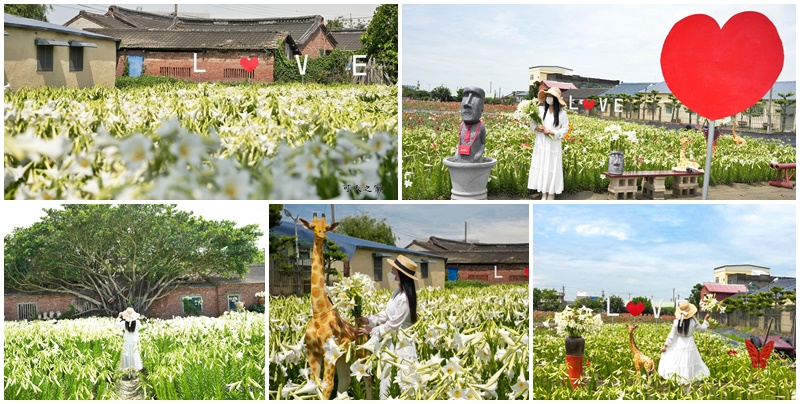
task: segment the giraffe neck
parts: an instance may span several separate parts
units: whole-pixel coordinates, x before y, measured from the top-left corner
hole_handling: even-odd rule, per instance
[[[324,265],[323,252],[324,238],[315,237],[312,258],[312,279],[311,286],[312,308],[313,314],[322,314],[329,311],[332,306],[325,291],[324,284]],[[320,291],[315,294],[315,290]]]
[[[633,333],[633,331],[632,329],[629,333],[629,341],[630,347],[632,351],[634,354],[638,354],[641,353],[636,346]]]

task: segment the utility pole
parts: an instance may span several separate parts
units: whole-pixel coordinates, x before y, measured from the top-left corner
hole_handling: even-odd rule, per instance
[[[465,220],[464,231],[464,241],[466,244],[467,240],[467,223]]]
[[[331,223],[335,223],[336,222],[335,215],[335,205],[333,204],[331,204]]]
[[[178,13],[178,4],[174,4],[174,15],[177,19]]]

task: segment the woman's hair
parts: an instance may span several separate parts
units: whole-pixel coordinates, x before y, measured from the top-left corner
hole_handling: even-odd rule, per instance
[[[553,110],[554,116],[554,126],[557,127],[559,126],[559,118],[561,106],[559,102],[555,99],[555,96],[550,95],[552,96],[554,100],[553,106],[554,112]],[[545,100],[544,116],[543,114],[542,119],[543,121],[548,111],[547,105],[548,106],[547,102]]]
[[[682,336],[687,336],[689,331],[690,322],[692,321],[696,321],[695,317],[691,317],[693,318],[685,319],[682,321],[679,320],[677,330],[678,334]]]
[[[416,323],[417,319],[417,298],[415,284],[413,279],[406,275],[401,271],[397,271],[403,293],[405,293],[409,306],[410,312],[410,316],[412,323]]]
[[[125,324],[125,329],[129,332],[133,333],[136,329],[137,324],[136,320],[132,321],[127,321],[126,319]]]

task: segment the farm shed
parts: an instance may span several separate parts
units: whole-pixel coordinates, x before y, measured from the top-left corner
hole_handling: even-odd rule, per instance
[[[4,81],[14,90],[22,87],[65,86],[84,88],[99,85],[113,87],[115,82],[116,52],[120,40],[111,36],[98,34],[31,19],[4,14]]]

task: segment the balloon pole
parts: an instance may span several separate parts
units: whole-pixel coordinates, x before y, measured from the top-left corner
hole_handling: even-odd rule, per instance
[[[705,167],[704,176],[702,196],[702,200],[707,200],[708,190],[709,185],[710,181],[711,169],[712,154],[714,134],[714,120],[709,120],[709,126],[707,142],[707,151]]]

